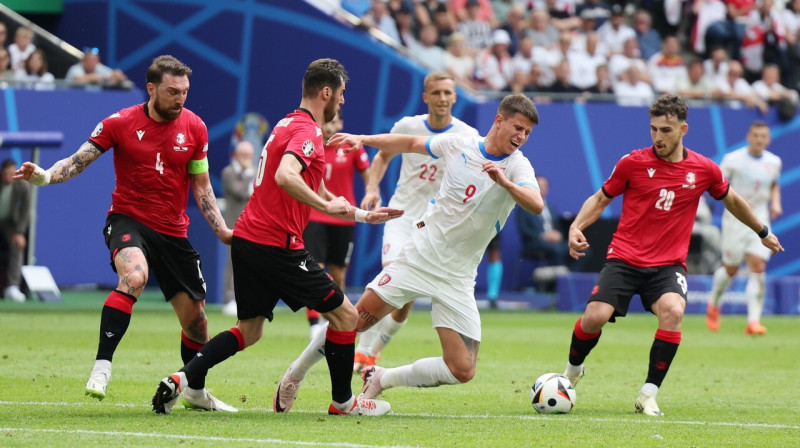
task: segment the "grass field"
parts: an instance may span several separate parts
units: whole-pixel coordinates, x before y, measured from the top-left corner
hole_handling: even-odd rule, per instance
[[[633,413],[633,404],[646,374],[648,354],[657,321],[651,315],[633,315],[607,326],[601,342],[588,359],[586,375],[577,388],[577,406],[569,415],[547,416],[536,414],[529,403],[529,386],[540,373],[563,371],[571,330],[577,315],[545,312],[483,312],[483,342],[475,379],[468,384],[427,389],[405,388],[391,389],[382,396],[394,407],[389,415],[377,418],[328,416],[326,410],[330,400],[327,367],[323,361],[307,375],[292,413],[279,415],[271,412],[271,398],[286,368],[307,343],[308,330],[304,314],[279,311],[260,342],[209,372],[208,383],[217,397],[241,409],[237,414],[188,411],[177,407],[170,416],[152,414],[149,403],[159,379],[179,368],[179,327],[170,306],[154,293],[147,293],[135,307],[132,323],[116,355],[107,398],[102,403],[83,396],[83,388],[94,360],[103,293],[65,293],[64,304],[0,302],[0,446],[7,447],[168,447],[262,447],[266,446],[335,447],[794,447],[800,446],[800,330],[797,318],[769,317],[763,320],[770,334],[756,338],[743,335],[744,316],[724,316],[720,333],[708,333],[700,316],[686,316],[680,350],[658,397],[665,418],[656,419]],[[417,309],[404,329],[383,354],[382,366],[394,366],[441,353],[427,310]],[[230,327],[234,322],[209,305],[209,319],[213,334]],[[353,379],[354,392],[361,386]]]

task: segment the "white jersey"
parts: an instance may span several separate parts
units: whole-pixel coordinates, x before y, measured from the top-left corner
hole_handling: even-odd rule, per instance
[[[768,151],[764,151],[760,157],[756,157],[748,153],[748,149],[745,147],[734,151],[724,156],[720,165],[723,174],[729,181],[732,188],[746,200],[757,217],[764,223],[769,225],[769,211],[768,206],[773,185],[778,182],[782,165],[780,157]],[[726,210],[723,214],[723,227],[735,222],[744,227],[731,213]]]
[[[410,219],[417,220],[425,211],[428,203],[434,196],[439,189],[443,173],[443,163],[439,160],[420,154],[403,153],[399,176],[395,191],[388,204],[389,207],[405,210],[404,216]],[[391,129],[391,133],[405,134],[420,136],[431,136],[441,134],[465,133],[471,136],[478,136],[478,131],[462,121],[453,116],[449,126],[441,130],[436,130],[429,127],[428,122],[428,114],[401,118]]]
[[[412,237],[405,245],[398,259],[423,271],[441,277],[475,278],[478,266],[489,242],[502,228],[516,203],[506,189],[494,183],[482,169],[484,162],[488,160],[495,161],[505,172],[507,178],[517,184],[538,186],[530,161],[519,151],[500,157],[490,155],[486,152],[483,137],[458,134],[443,134],[428,138],[426,149],[433,158],[442,160],[445,168],[441,186],[425,213],[412,231]]]

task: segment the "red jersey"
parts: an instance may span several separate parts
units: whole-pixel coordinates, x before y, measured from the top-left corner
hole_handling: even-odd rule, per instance
[[[657,157],[654,148],[637,149],[620,159],[611,175],[605,182],[602,188],[608,198],[623,194],[623,207],[617,230],[607,251],[607,258],[619,259],[631,265],[639,267],[650,267],[677,264],[685,265],[692,230],[700,197],[706,191],[718,201],[726,196],[729,186],[728,180],[723,177],[720,167],[710,159],[686,148],[684,160],[676,163],[667,162]]]
[[[363,147],[351,153],[346,153],[341,149],[325,145],[324,151],[325,155],[325,165],[324,180],[326,189],[334,195],[345,197],[350,204],[355,204],[355,197],[353,184],[355,171],[362,172],[369,167],[369,158]],[[338,219],[312,208],[309,219],[311,221],[326,224],[348,226],[355,226],[355,221]]]
[[[314,191],[318,191],[325,169],[325,159],[322,138],[322,131],[309,112],[297,109],[276,124],[261,154],[252,195],[234,228],[234,236],[260,244],[296,250],[304,248],[302,235],[307,223],[311,207],[293,198],[275,182],[275,174],[285,154],[291,154],[304,166],[300,174],[308,186]]]
[[[186,211],[190,182],[188,167],[190,160],[201,160],[205,158],[208,147],[208,134],[205,124],[197,115],[185,108],[175,120],[160,123],[151,118],[146,103],[122,109],[99,122],[88,141],[104,152],[113,147],[116,184],[109,213],[120,213],[135,219],[160,233],[186,238],[189,221]]]

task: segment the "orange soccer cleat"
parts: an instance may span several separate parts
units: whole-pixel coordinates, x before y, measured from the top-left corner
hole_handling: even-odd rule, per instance
[[[707,309],[706,324],[710,331],[715,332],[719,331],[720,323],[720,307],[708,304]]]
[[[756,321],[749,321],[744,332],[749,335],[762,335],[767,333],[767,328],[763,326],[760,322]]]

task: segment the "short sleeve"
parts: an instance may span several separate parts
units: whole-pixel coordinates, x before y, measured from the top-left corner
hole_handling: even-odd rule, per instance
[[[539,190],[538,182],[536,179],[535,171],[530,162],[527,158],[521,157],[509,166],[505,174],[515,184],[523,186],[530,185]]]
[[[726,196],[729,189],[729,182],[718,165],[709,159],[707,162],[709,170],[710,185],[707,190],[712,198],[719,200],[723,199]]]
[[[206,125],[203,121],[198,119],[194,129],[196,145],[192,160],[201,160],[207,157],[208,147],[208,133]]]
[[[97,124],[90,136],[89,141],[105,151],[117,145],[118,128],[123,125],[123,120],[118,112],[105,118]]]
[[[629,180],[633,162],[629,156],[631,154],[626,154],[617,163],[608,179],[603,183],[603,191],[611,197],[615,197],[623,193]]]
[[[458,146],[459,142],[458,143],[459,138],[455,135],[447,134],[438,134],[428,138],[425,144],[425,148],[429,155],[435,159],[441,158],[451,146]]]
[[[322,150],[321,130],[318,137],[315,126],[303,124],[298,126],[293,130],[292,135],[286,147],[285,153],[291,153],[298,157],[305,167],[308,167],[314,159],[318,157]]]
[[[720,164],[720,168],[723,176],[730,179],[733,173],[733,164],[732,159],[730,153],[729,155],[724,156]]]

